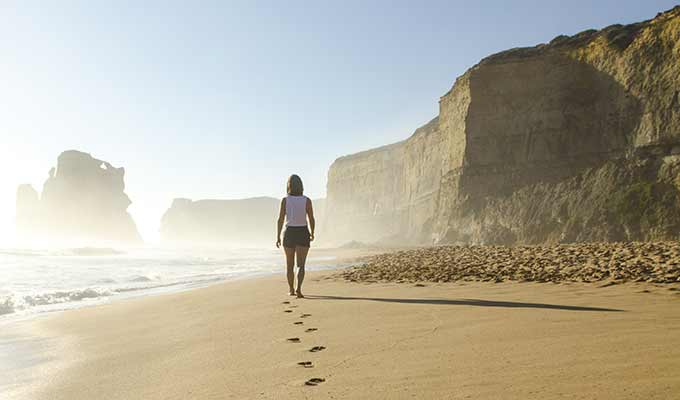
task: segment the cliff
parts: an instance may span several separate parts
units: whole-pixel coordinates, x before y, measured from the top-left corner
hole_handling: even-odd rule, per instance
[[[587,241],[640,240],[677,238],[680,226],[680,100],[680,6],[651,20],[626,26],[614,25],[599,31],[589,30],[571,37],[561,36],[548,43],[529,48],[517,48],[488,57],[459,77],[450,91],[441,98],[439,115],[403,142],[336,159],[328,173],[326,234],[338,243],[351,240],[414,243],[502,243],[506,244]]]
[[[254,198],[231,200],[201,200],[195,201],[180,198],[173,200],[171,207],[166,211],[161,220],[160,234],[162,243],[168,245],[193,246],[210,246],[269,247],[273,246],[276,238],[276,224],[281,200],[269,197],[259,197]],[[323,215],[324,203],[323,199],[314,200],[315,214]]]
[[[50,170],[41,195],[29,185],[20,185],[17,191],[16,212],[16,227],[19,238],[25,242],[46,242],[50,244],[61,244],[76,245],[100,242],[110,242],[124,244],[137,244],[142,242],[134,222],[126,209],[132,203],[124,191],[124,168],[115,168],[110,163],[97,159],[86,153],[70,150],[62,153],[58,158],[56,167]]]
[[[328,175],[325,221],[322,226],[323,240],[373,242],[379,239],[394,241],[406,241],[428,230],[436,209],[444,152],[441,146],[442,136],[439,132],[439,122],[437,117],[417,130],[409,140],[340,158],[331,165]]]

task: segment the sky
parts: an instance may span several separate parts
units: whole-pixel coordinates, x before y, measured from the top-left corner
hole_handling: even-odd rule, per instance
[[[659,0],[485,1],[150,1],[59,1],[1,0],[0,7],[0,244],[12,242],[16,185],[30,182],[39,192],[59,153],[75,148],[126,169],[126,192],[133,202],[129,209],[147,243],[157,241],[160,218],[175,197],[225,199],[284,195],[286,176],[297,172],[305,182],[306,194],[313,198],[324,197],[328,166],[340,156],[405,139],[418,127],[437,115],[439,98],[449,90],[456,78],[487,55],[506,49],[546,43],[557,35],[648,19],[674,6],[676,2]]]

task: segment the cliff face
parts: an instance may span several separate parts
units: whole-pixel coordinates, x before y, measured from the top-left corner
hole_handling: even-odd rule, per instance
[[[115,168],[108,162],[96,159],[87,153],[71,150],[62,153],[58,158],[57,167],[50,170],[48,179],[44,184],[41,196],[29,185],[22,185],[18,188],[16,208],[17,213],[16,226],[18,235],[22,240],[74,245],[101,242],[109,242],[130,244],[141,243],[141,238],[127,209],[131,202],[124,192],[124,168]]]
[[[326,206],[326,218],[322,226],[325,240],[343,238],[360,241],[373,241],[378,238],[401,241],[410,239],[411,235],[418,235],[432,219],[436,207],[438,190],[444,152],[441,147],[438,119],[436,118],[423,127],[419,128],[409,140],[337,159],[329,169]]]
[[[161,240],[163,244],[186,246],[222,246],[226,245],[247,247],[262,246],[269,247],[273,246],[276,238],[276,224],[281,200],[269,197],[260,197],[247,199],[229,200],[202,200],[194,201],[187,199],[175,199],[170,207],[162,217],[160,230]],[[323,218],[324,204],[323,198],[313,202],[317,219]]]
[[[412,243],[462,242],[469,243],[534,243],[591,240],[639,240],[677,237],[680,225],[678,200],[680,136],[680,7],[651,20],[627,26],[614,25],[599,31],[587,31],[572,37],[560,36],[547,45],[505,51],[487,58],[458,78],[452,89],[440,99],[440,115],[403,142],[338,159],[329,170],[327,234],[339,242],[351,240],[376,241],[388,239]]]

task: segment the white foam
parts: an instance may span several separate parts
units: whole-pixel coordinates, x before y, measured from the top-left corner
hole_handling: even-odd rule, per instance
[[[73,251],[0,250],[0,316],[20,315],[24,316],[100,303],[121,297],[135,296],[207,285],[216,282],[256,273],[275,272],[282,263],[282,255],[266,251],[254,252],[225,251],[217,254],[191,254],[149,249],[124,253],[110,251],[104,252],[87,251],[87,255],[74,255]]]
[[[1,299],[0,297],[0,315],[10,314],[15,312],[14,303],[12,299],[8,297],[9,298]]]
[[[283,272],[284,258],[280,251],[268,250],[229,250],[218,252],[192,254],[153,249],[145,249],[125,253],[105,254],[93,256],[74,256],[72,251],[40,251],[26,250],[0,251],[0,318],[5,319],[12,316],[27,316],[97,304],[121,298],[181,290],[209,285],[221,281],[259,275]],[[320,258],[314,268],[314,257],[310,257],[307,266],[316,269],[326,269],[319,265],[329,257]]]

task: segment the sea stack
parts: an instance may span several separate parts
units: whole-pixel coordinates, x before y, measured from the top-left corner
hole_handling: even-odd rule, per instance
[[[16,214],[16,227],[19,238],[25,242],[36,242],[53,244],[84,245],[103,243],[120,244],[140,244],[142,241],[132,217],[127,211],[131,201],[124,191],[124,167],[117,168],[105,161],[93,158],[90,154],[70,149],[60,154],[57,161],[57,166],[50,170],[41,195],[29,185],[20,185],[17,191]]]

